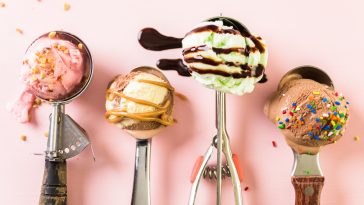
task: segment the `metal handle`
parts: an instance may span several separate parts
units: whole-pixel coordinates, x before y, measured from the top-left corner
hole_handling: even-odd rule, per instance
[[[53,104],[53,108],[52,113],[50,117],[50,121],[49,134],[47,145],[46,157],[50,158],[51,159],[57,159],[59,154],[58,151],[60,147],[62,144],[62,138],[63,132],[62,134],[63,128],[62,130],[63,124],[63,118],[65,111],[65,106],[66,105],[57,103],[58,104]]]
[[[221,205],[222,185],[222,160],[223,136],[226,131],[225,124],[226,115],[225,112],[226,108],[225,103],[225,93],[221,92],[222,91],[217,91],[216,94],[216,118],[217,138],[217,205]]]
[[[56,161],[52,161],[46,158],[45,163],[45,167],[44,171],[43,180],[39,205],[67,205],[67,169],[65,160]]]
[[[131,205],[150,205],[150,161],[151,143],[151,139],[146,139],[148,140],[138,140],[136,144],[135,168],[134,175],[134,181],[132,199]]]
[[[203,160],[194,180],[192,186],[190,193],[190,195],[188,205],[194,205],[195,203],[197,192],[199,184],[200,181],[203,174],[203,172],[207,165],[209,159],[210,159],[213,152],[214,145],[212,143],[211,145],[206,152],[203,158]]]
[[[232,154],[230,146],[229,139],[226,129],[226,102],[225,93],[220,91],[216,91],[216,126],[218,131],[217,136],[217,205],[221,205],[221,196],[222,190],[221,186],[222,180],[222,153],[224,152],[225,157],[231,173],[231,177],[234,188],[234,196],[236,205],[243,205],[242,198],[241,189],[239,177],[234,163],[232,158]]]
[[[291,180],[295,190],[295,205],[320,205],[320,197],[321,193],[324,183],[324,177],[322,176],[293,176]]]

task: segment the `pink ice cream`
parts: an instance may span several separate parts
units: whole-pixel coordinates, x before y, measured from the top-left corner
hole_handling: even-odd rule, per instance
[[[39,39],[33,43],[26,53],[23,63],[21,78],[29,90],[38,97],[47,100],[57,100],[66,97],[72,93],[72,92],[81,81],[83,76],[84,69],[83,58],[81,53],[77,46],[68,41],[54,38],[45,37]]]
[[[30,97],[29,95],[34,95],[45,100],[57,100],[66,98],[72,95],[83,78],[85,68],[83,56],[80,50],[82,49],[82,45],[76,45],[69,41],[58,38],[58,36],[55,32],[51,32],[48,37],[42,37],[35,41],[28,49],[24,57],[21,73],[21,79],[26,87],[18,99],[14,104],[11,111],[21,123],[30,121],[28,115],[35,98],[34,96]]]

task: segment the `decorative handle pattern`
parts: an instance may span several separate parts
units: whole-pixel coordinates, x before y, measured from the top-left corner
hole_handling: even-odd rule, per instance
[[[41,194],[39,202],[39,205],[67,205],[67,173],[66,160],[55,161],[51,161],[47,158],[45,161],[45,166],[42,185]]]
[[[296,198],[295,201],[295,205],[320,205],[320,199],[321,191],[323,187],[324,183],[324,177],[322,176],[293,176],[292,179],[292,183],[295,189],[295,194]]]

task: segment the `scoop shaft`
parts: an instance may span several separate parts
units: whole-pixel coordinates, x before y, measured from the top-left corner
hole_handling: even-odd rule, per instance
[[[150,161],[151,143],[151,139],[146,139],[148,140],[138,140],[137,143],[135,161],[134,184],[133,189],[132,200],[131,205],[150,205]]]

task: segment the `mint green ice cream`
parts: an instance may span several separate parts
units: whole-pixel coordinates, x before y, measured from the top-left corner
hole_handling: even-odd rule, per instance
[[[212,22],[204,22],[199,24],[190,32],[186,35],[182,42],[183,48],[183,53],[184,61],[190,70],[193,78],[194,78],[207,87],[228,93],[239,95],[252,92],[255,84],[262,79],[267,62],[268,51],[264,42],[260,37],[252,36],[243,36],[239,31],[227,26],[224,26],[222,21],[216,21]]]

